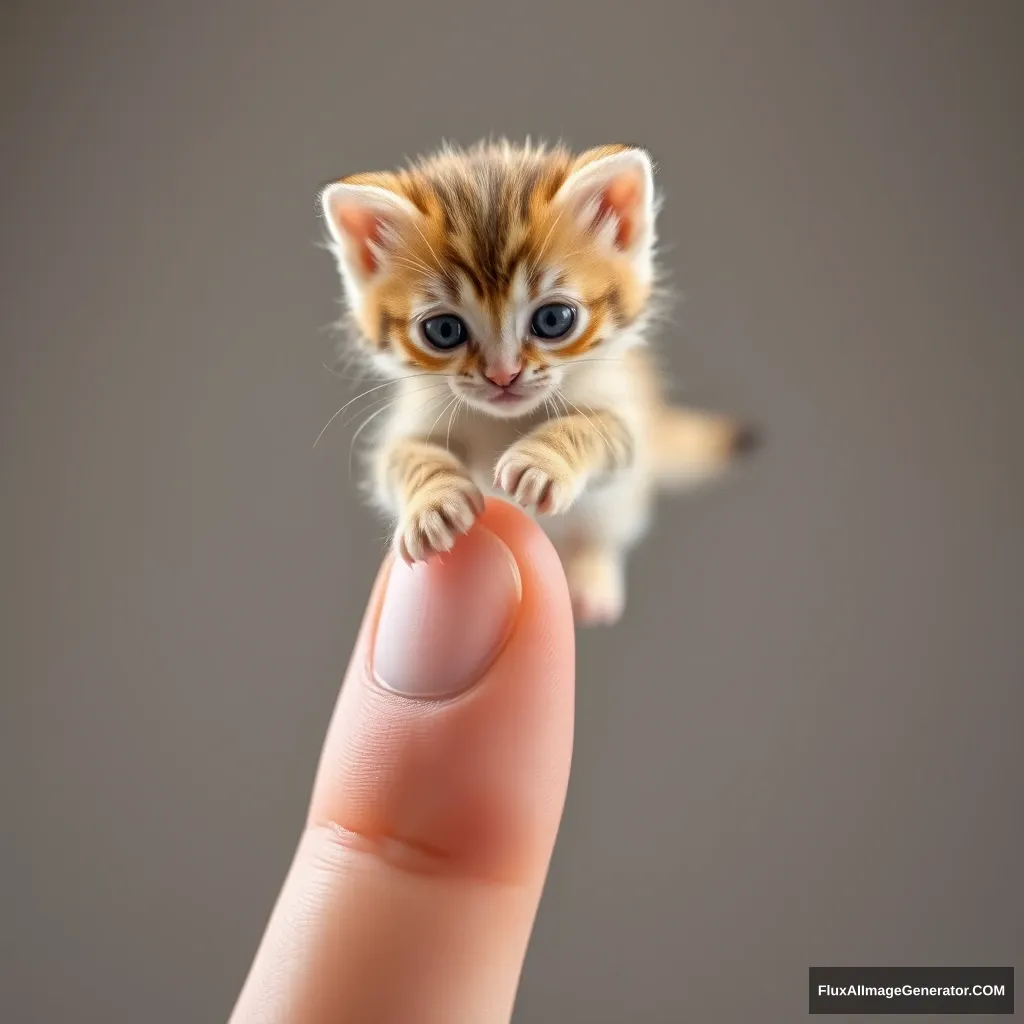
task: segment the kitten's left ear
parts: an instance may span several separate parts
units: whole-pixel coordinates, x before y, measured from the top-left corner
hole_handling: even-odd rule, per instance
[[[649,256],[654,240],[655,202],[652,161],[644,150],[634,147],[596,150],[583,154],[574,170],[556,193],[555,202],[565,204],[575,215],[586,230],[594,232],[601,240],[630,257],[641,258]]]

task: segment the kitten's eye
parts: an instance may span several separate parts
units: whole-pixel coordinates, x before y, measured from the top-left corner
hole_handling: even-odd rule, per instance
[[[423,324],[423,332],[429,344],[435,348],[444,351],[456,348],[466,341],[468,334],[466,326],[460,318],[452,315],[441,315],[427,319]]]
[[[555,340],[561,338],[570,331],[575,321],[576,313],[575,308],[563,303],[551,303],[538,308],[534,313],[531,323],[531,331],[536,337],[546,340]]]

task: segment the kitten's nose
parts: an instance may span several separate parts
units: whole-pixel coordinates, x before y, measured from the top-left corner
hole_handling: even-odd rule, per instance
[[[484,375],[487,379],[496,385],[502,387],[508,387],[517,379],[521,372],[521,367],[510,368],[506,367],[496,367],[485,370]]]

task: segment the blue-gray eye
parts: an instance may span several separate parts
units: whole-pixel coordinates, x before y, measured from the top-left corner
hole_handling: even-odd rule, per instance
[[[575,321],[576,313],[575,308],[563,303],[551,303],[538,308],[533,315],[531,323],[531,331],[534,336],[546,340],[556,340],[567,334],[571,329]]]
[[[465,342],[468,336],[468,331],[463,321],[458,317],[451,315],[441,315],[427,319],[423,324],[423,332],[429,344],[435,348],[444,351],[456,348]]]

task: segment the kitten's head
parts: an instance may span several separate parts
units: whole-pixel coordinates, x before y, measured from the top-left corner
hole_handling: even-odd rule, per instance
[[[501,142],[463,151],[448,149],[400,171],[359,174],[325,186],[319,198],[343,280],[349,309],[360,340],[382,371],[395,377],[425,372],[446,375],[453,392],[491,415],[510,417],[533,411],[561,385],[574,362],[609,357],[635,341],[652,289],[655,204],[651,162],[644,150],[626,146],[607,146],[575,156],[564,150],[512,146]]]

